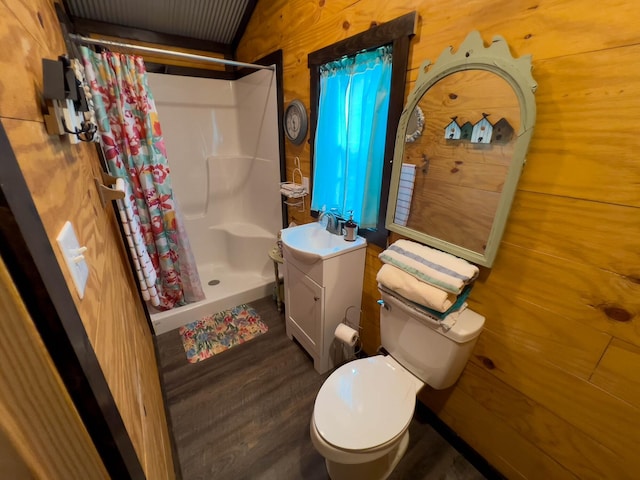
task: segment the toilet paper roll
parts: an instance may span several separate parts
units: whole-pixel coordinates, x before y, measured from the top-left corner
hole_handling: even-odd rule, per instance
[[[340,323],[336,328],[334,334],[335,338],[349,346],[354,346],[359,339],[358,332],[344,323]]]

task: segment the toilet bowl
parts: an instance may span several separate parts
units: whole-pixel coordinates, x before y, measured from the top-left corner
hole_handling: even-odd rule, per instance
[[[417,393],[426,383],[435,389],[444,389],[453,385],[461,373],[484,325],[484,317],[468,309],[461,312],[454,323],[438,322],[401,298],[381,290],[380,334],[383,346],[390,353],[352,361],[335,370],[324,382],[316,398],[310,428],[311,440],[317,450],[325,459],[328,473],[332,480],[382,480],[388,477],[405,453],[409,442],[409,426],[414,413]]]
[[[409,440],[408,429],[415,409],[416,393],[425,384],[389,356],[380,355],[353,361],[337,369],[322,386],[316,399],[310,429],[311,439],[316,449],[325,459],[328,472],[332,480],[353,479],[381,480],[387,477],[405,453]]]

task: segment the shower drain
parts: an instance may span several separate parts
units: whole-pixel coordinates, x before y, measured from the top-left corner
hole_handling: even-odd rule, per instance
[[[219,281],[221,280],[215,279],[208,281],[208,285],[212,286],[217,285],[221,282]]]

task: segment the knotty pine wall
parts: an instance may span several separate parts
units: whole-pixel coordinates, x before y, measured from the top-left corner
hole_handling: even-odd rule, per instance
[[[0,44],[6,47],[0,49],[0,117],[64,275],[90,342],[95,352],[144,471],[149,479],[174,478],[174,473],[169,438],[152,337],[133,280],[112,206],[101,206],[93,179],[101,170],[94,144],[71,145],[65,138],[47,135],[41,111],[42,73],[41,58],[55,59],[66,51],[52,0],[0,0]],[[55,239],[66,219],[72,222],[81,244],[88,247],[86,254],[90,272],[84,298],[79,299]]]
[[[443,392],[426,391],[419,397],[467,442],[509,478],[545,479],[596,478],[636,478],[640,469],[640,409],[640,164],[636,158],[640,149],[640,34],[637,27],[640,2],[583,0],[537,0],[505,2],[470,0],[461,2],[360,0],[276,0],[259,2],[238,50],[238,59],[249,62],[280,48],[284,53],[285,105],[297,97],[309,108],[308,53],[414,10],[420,14],[418,34],[413,38],[407,94],[412,87],[423,59],[435,61],[446,46],[458,46],[472,29],[478,29],[487,43],[497,33],[507,40],[515,57],[532,53],[538,114],[529,154],[494,268],[484,269],[469,301],[471,308],[486,316],[486,327],[458,384]],[[380,249],[370,245],[367,250],[362,325],[365,351],[374,353],[380,341],[375,274],[381,265],[377,257]],[[294,156],[300,157],[304,176],[310,175],[309,145],[286,144],[287,176],[291,180]],[[301,224],[312,220],[307,213],[291,212],[291,219]]]

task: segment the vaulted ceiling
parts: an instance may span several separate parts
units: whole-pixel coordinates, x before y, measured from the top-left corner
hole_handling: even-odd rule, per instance
[[[93,33],[181,47],[223,53],[228,57],[233,56],[258,0],[62,0],[77,33],[85,34]]]

